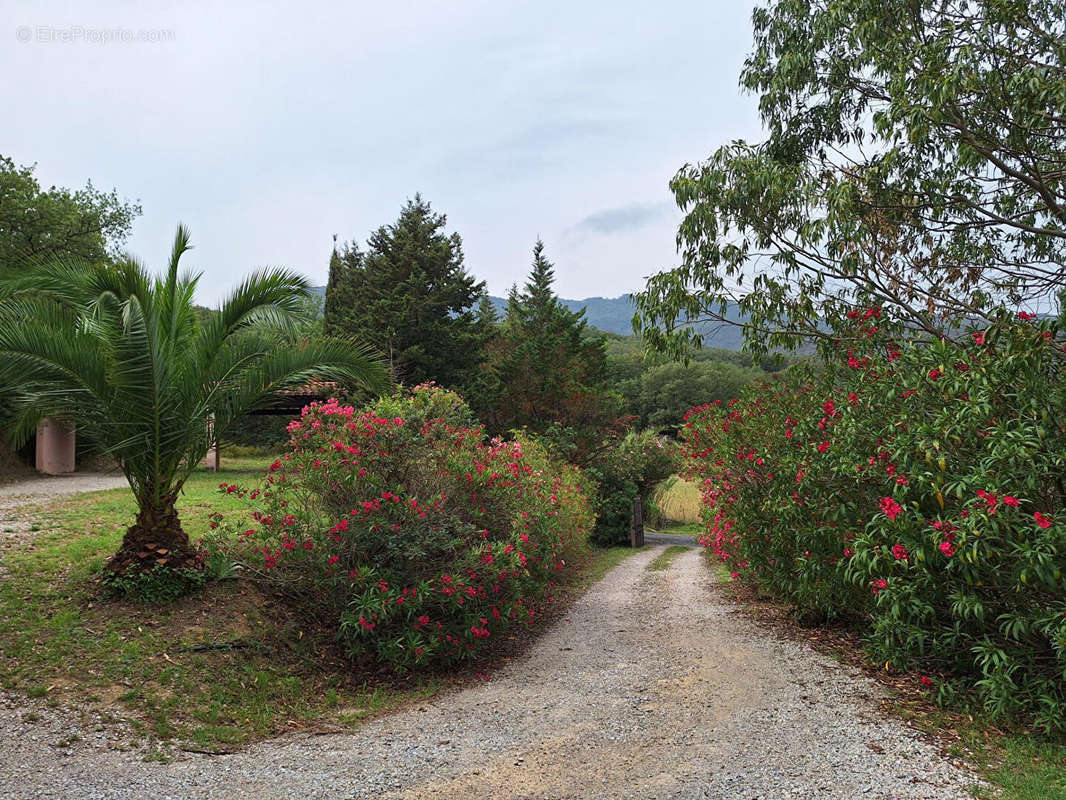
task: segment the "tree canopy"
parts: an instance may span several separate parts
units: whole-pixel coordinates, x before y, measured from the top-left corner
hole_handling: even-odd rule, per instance
[[[43,191],[34,175],[34,166],[18,166],[9,158],[0,155],[0,269],[17,267],[55,257],[73,257],[94,261],[118,257],[118,250],[128,237],[134,218],[141,213],[140,205],[120,199],[115,191],[106,193],[96,189],[90,181],[83,189],[73,191],[53,186]]]
[[[500,332],[488,348],[487,369],[496,379],[499,394],[483,401],[489,406],[485,413],[493,427],[500,431],[523,427],[538,433],[546,433],[553,429],[573,447],[575,457],[579,459],[588,452],[622,412],[621,398],[606,389],[607,368],[605,339],[586,324],[583,311],[571,311],[560,302],[553,289],[554,267],[544,254],[544,243],[538,239],[533,250],[533,261],[528,280],[522,291],[512,288]]]
[[[996,302],[1040,304],[1066,283],[1066,23],[1058,0],[777,0],[753,13],[755,47],[741,74],[741,87],[759,94],[759,108],[769,138],[758,144],[736,141],[719,149],[704,163],[682,167],[670,185],[685,216],[677,236],[683,264],[654,276],[637,298],[639,325],[653,345],[679,353],[699,338],[685,328],[685,322],[721,318],[728,302],[739,301],[750,348],[763,349],[826,336],[823,319],[863,304],[886,305],[910,326],[932,334],[950,331],[960,318],[978,316]]]
[[[460,234],[445,232],[446,216],[433,211],[430,204],[417,195],[404,206],[396,222],[379,228],[370,235],[365,253],[355,243],[333,252],[325,303],[325,331],[377,342],[400,380],[411,385],[429,381],[461,389],[482,359],[482,348],[492,329],[481,308],[486,288],[465,270]]]

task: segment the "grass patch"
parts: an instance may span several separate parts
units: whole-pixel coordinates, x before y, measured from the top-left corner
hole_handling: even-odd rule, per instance
[[[670,545],[653,560],[647,565],[646,569],[652,571],[665,571],[680,554],[689,550],[689,547],[681,545]]]
[[[634,548],[626,546],[619,546],[606,548],[592,547],[588,555],[576,571],[576,576],[572,586],[582,593],[592,585],[600,580],[611,570],[620,564],[628,557],[649,548]]]
[[[671,523],[660,529],[656,529],[656,533],[675,535],[681,535],[698,537],[705,532],[701,523]]]
[[[984,800],[1066,800],[1066,746],[1017,731],[1004,730],[980,719],[931,707],[927,702],[911,700],[896,701],[889,708],[914,726],[936,737],[950,739],[947,750],[951,755],[969,762],[991,786],[975,789],[975,796]]]
[[[375,715],[422,699],[468,678],[463,672],[407,678],[359,674],[340,656],[330,631],[312,630],[284,604],[243,579],[214,581],[199,592],[169,604],[152,606],[108,596],[98,579],[101,568],[116,550],[136,511],[130,491],[123,489],[73,496],[36,514],[43,529],[30,547],[4,555],[9,574],[0,583],[0,682],[5,689],[78,707],[122,710],[147,741],[177,739],[200,751],[224,752],[249,741],[295,729],[336,730],[356,725]],[[227,459],[223,472],[195,471],[177,505],[186,531],[194,541],[208,531],[209,514],[218,511],[230,517],[249,513],[242,500],[218,491],[219,483],[253,484],[273,458]],[[592,549],[565,582],[555,587],[550,608],[559,612],[634,550],[628,548]],[[517,628],[512,631],[515,647],[527,647],[531,635]]]
[[[686,481],[677,475],[673,475],[659,484],[654,491],[652,501],[662,518],[671,522],[692,524],[700,522],[701,498],[701,490],[699,484]]]
[[[434,690],[434,682],[376,683],[351,673],[335,651],[330,635],[306,629],[280,605],[244,580],[212,582],[202,591],[171,604],[151,606],[110,598],[97,581],[101,568],[118,547],[125,530],[135,517],[135,504],[128,489],[77,495],[39,513],[44,531],[35,538],[33,547],[6,555],[10,576],[0,583],[0,672],[4,688],[83,706],[118,706],[143,721],[150,738],[181,738],[206,748],[232,745],[290,729],[323,725],[335,727],[426,695]],[[194,541],[208,530],[208,516],[216,510],[228,515],[248,513],[239,499],[217,492],[218,483],[248,483],[259,476],[271,459],[246,459],[219,474],[201,469],[192,474],[178,505],[184,527]],[[194,649],[228,643],[229,649]]]
[[[989,753],[994,766],[986,771],[986,778],[1002,789],[998,797],[1003,800],[1066,800],[1066,747],[1037,741],[1022,736],[1008,736],[995,745],[995,750]]]

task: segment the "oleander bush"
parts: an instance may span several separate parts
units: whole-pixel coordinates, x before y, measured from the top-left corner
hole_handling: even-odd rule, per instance
[[[898,331],[879,307],[852,313],[834,332],[833,357],[814,368],[794,369],[784,381],[749,388],[730,404],[712,404],[691,410],[682,431],[687,476],[702,481],[706,530],[702,542],[729,566],[733,574],[794,605],[799,614],[817,619],[847,617],[864,627],[873,657],[903,670],[921,670],[921,680],[942,702],[976,697],[988,711],[1000,717],[1025,716],[1049,733],[1066,732],[1066,418],[1066,365],[1058,322],[1003,313],[989,326],[962,332],[955,341],[938,339],[897,344]]]
[[[426,384],[358,409],[333,401],[309,406],[289,427],[291,451],[273,463],[262,487],[251,491],[223,484],[219,491],[244,493],[256,506],[254,528],[217,537],[215,548],[236,540],[229,553],[261,580],[337,629],[339,640],[354,659],[375,661],[402,669],[463,660],[512,624],[532,620],[548,587],[583,549],[593,523],[592,488],[579,470],[556,461],[532,441],[487,439],[458,395]]]

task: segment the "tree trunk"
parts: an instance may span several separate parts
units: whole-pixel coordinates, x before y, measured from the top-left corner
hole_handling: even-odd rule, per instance
[[[189,539],[182,527],[175,506],[176,495],[167,495],[159,501],[142,503],[135,522],[126,532],[121,547],[109,564],[109,569],[119,575],[148,572],[157,567],[168,567],[172,569],[200,569],[201,563],[196,551],[191,547]]]

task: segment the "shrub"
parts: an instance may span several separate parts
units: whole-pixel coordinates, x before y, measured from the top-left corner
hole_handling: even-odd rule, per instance
[[[794,370],[787,381],[750,390],[729,406],[711,405],[691,411],[683,432],[688,473],[703,478],[707,532],[702,540],[739,574],[795,605],[800,613],[821,617],[846,616],[862,620],[873,656],[900,669],[922,669],[939,677],[923,679],[942,701],[972,689],[988,711],[1000,716],[1029,715],[1046,731],[1066,730],[1066,591],[1066,489],[1061,478],[1066,460],[1066,428],[1060,414],[1066,397],[1066,378],[1057,324],[1003,315],[987,329],[962,332],[959,341],[936,340],[896,346],[880,309],[869,309],[836,330],[839,356],[820,370]]]
[[[630,433],[600,453],[589,470],[597,480],[599,488],[596,523],[591,541],[603,546],[629,544],[633,502],[638,497],[651,506],[651,491],[655,485],[674,470],[674,448],[664,439],[649,431],[640,433]]]
[[[525,441],[487,440],[457,395],[426,384],[408,393],[383,399],[359,411],[333,400],[305,408],[303,416],[289,425],[292,452],[274,462],[262,489],[247,493],[259,505],[256,526],[237,535],[244,560],[260,580],[284,592],[328,624],[337,625],[339,640],[354,659],[372,659],[401,669],[463,659],[515,621],[532,620],[538,599],[584,545],[593,521],[587,482],[579,471],[551,460],[542,448]]]

